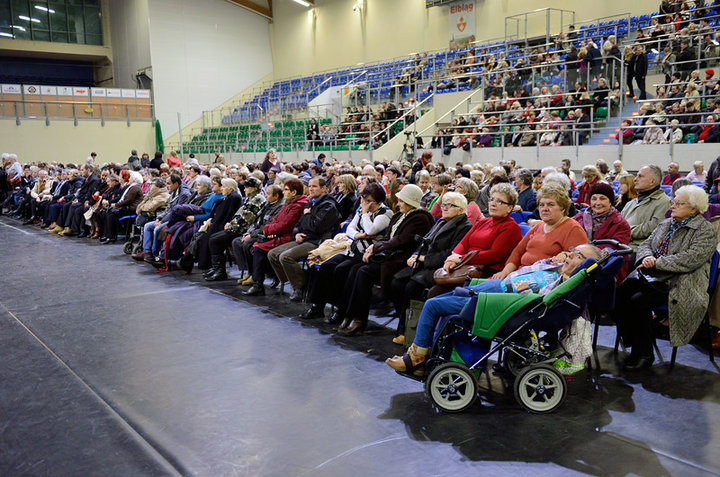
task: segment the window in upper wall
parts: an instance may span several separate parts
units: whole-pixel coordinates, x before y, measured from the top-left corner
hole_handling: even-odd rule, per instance
[[[102,17],[99,0],[31,0],[0,0],[0,38],[8,38],[67,43],[103,45],[102,24]]]

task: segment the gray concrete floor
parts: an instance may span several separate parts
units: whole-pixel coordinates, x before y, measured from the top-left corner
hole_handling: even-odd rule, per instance
[[[535,472],[547,475],[720,475],[720,375],[704,353],[691,344],[680,349],[673,373],[660,363],[645,373],[621,374],[611,348],[615,336],[612,327],[603,326],[594,368],[572,379],[566,405],[550,416],[529,415],[517,405],[501,379],[481,376],[483,401],[461,415],[445,414],[432,409],[420,383],[396,375],[381,360],[400,349],[389,343],[392,331],[375,326],[362,338],[335,339],[326,325],[289,320],[304,308],[275,295],[245,301],[234,280],[207,286],[197,272],[188,277],[180,272],[158,274],[150,265],[134,263],[117,245],[103,246],[89,240],[57,237],[2,216],[0,232],[0,475],[319,475],[522,475]],[[659,342],[663,356],[669,360],[669,343]]]

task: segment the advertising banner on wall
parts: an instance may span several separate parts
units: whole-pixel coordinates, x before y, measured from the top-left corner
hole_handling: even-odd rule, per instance
[[[120,89],[112,88],[107,88],[106,91],[106,96],[110,98],[120,98],[121,96],[121,91]]]
[[[34,85],[25,85],[23,86],[24,94],[29,95],[40,95],[40,86]]]
[[[5,94],[20,94],[21,92],[21,85],[15,84],[2,84],[1,89],[2,93]]]
[[[468,38],[475,35],[475,17],[476,13],[475,4],[475,0],[466,0],[452,3],[448,5],[449,13],[449,40],[460,40]]]
[[[67,86],[61,86],[57,88],[58,95],[63,96],[73,96],[73,87]]]

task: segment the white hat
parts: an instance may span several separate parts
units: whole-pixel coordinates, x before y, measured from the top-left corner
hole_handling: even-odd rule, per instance
[[[420,201],[423,195],[422,190],[417,186],[413,184],[409,184],[404,186],[396,195],[397,198],[407,204],[414,208],[420,208]]]

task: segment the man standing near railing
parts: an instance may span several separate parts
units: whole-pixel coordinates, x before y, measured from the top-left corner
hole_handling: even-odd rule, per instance
[[[634,66],[634,76],[638,87],[640,91],[638,98],[640,100],[644,100],[647,98],[645,81],[648,69],[648,59],[645,53],[644,53],[642,45],[635,45]]]
[[[677,57],[677,60],[679,64],[677,69],[681,72],[683,81],[687,80],[690,72],[694,70],[696,65],[693,61],[695,60],[695,56],[693,50],[689,46],[689,40],[684,38],[681,42],[681,50]]]

